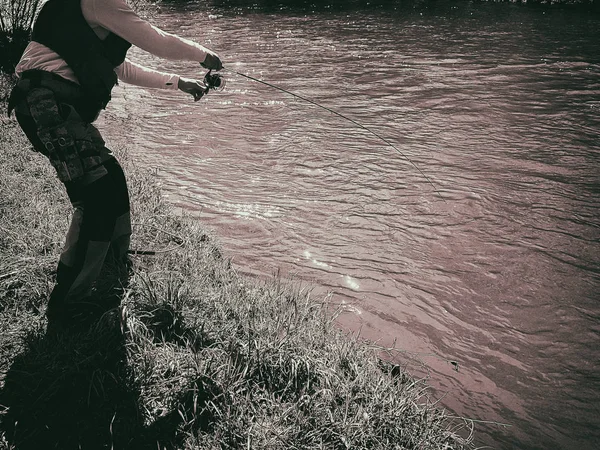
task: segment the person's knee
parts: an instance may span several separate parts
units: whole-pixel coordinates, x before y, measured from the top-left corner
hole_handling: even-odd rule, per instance
[[[110,246],[112,254],[116,260],[126,262],[127,260],[127,253],[129,249],[130,244],[130,240],[131,234],[125,234],[116,238],[111,241],[111,246]]]

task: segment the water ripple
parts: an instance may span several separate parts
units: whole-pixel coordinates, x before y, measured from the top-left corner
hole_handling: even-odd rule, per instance
[[[210,44],[228,57],[227,67],[269,81],[343,113],[391,141],[399,151],[354,124],[282,93],[228,74],[227,89],[194,104],[175,94],[120,86],[103,120],[106,129],[127,127],[137,161],[157,169],[173,203],[186,208],[216,230],[240,271],[267,277],[278,271],[314,282],[347,312],[338,319],[342,326],[361,328],[362,335],[387,345],[399,343],[416,374],[424,368],[438,392],[448,392],[443,403],[462,416],[513,424],[509,430],[480,426],[481,441],[496,448],[587,448],[600,437],[597,405],[600,390],[598,293],[600,289],[600,138],[600,63],[597,52],[598,20],[568,12],[535,16],[541,9],[492,4],[465,4],[436,15],[439,2],[423,15],[374,12],[329,13],[322,17],[305,14],[266,14],[200,5],[167,7],[160,19],[174,31],[196,39],[211,29]],[[160,69],[186,74],[196,73],[198,68],[181,62],[168,62]],[[160,61],[136,49],[131,56],[153,67]],[[209,7],[205,15],[178,9]],[[448,360],[459,362],[458,373]]]

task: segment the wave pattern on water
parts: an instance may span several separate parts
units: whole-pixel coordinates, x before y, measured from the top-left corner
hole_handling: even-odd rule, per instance
[[[442,403],[466,417],[512,424],[508,429],[485,424],[476,427],[482,441],[496,448],[592,448],[600,439],[600,368],[598,294],[600,290],[600,113],[599,18],[505,5],[451,5],[443,3],[420,11],[333,11],[316,14],[207,7],[199,4],[166,11],[160,18],[166,28],[205,42],[225,55],[226,67],[264,79],[335,109],[386,137],[433,180],[444,202],[406,158],[377,138],[335,116],[237,76],[228,80],[227,89],[195,103],[169,92],[151,92],[128,86],[118,89],[104,125],[127,123],[136,158],[159,172],[174,203],[197,213],[200,220],[216,230],[239,269],[260,277],[278,272],[316,283],[318,292],[331,291],[333,301],[346,305],[341,325],[361,330],[362,336],[404,349],[416,358],[399,353],[399,360],[421,371],[418,359],[425,362],[437,395],[447,392]],[[172,61],[161,68],[193,76],[198,67]],[[165,63],[135,50],[131,56],[153,67]]]

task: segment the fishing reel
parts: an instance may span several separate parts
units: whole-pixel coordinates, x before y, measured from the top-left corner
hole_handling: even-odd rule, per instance
[[[211,90],[215,90],[220,91],[224,90],[226,84],[226,80],[218,73],[213,73],[211,68],[206,74],[203,81],[206,87],[205,93],[207,93]]]

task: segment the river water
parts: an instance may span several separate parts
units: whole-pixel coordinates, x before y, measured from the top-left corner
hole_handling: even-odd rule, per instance
[[[163,28],[191,38],[220,52],[227,68],[260,78],[331,107],[393,142],[397,150],[354,124],[281,92],[227,72],[227,88],[196,103],[182,94],[123,85],[115,90],[113,104],[99,121],[110,142],[125,138],[139,164],[157,170],[171,200],[214,230],[239,271],[258,277],[280,275],[313,283],[318,294],[329,292],[331,302],[345,305],[339,326],[403,351],[391,355],[419,376],[429,375],[433,396],[456,415],[509,425],[478,423],[475,429],[477,443],[499,449],[600,449],[600,40],[600,15],[579,10],[507,4],[443,2],[376,7],[252,7],[195,3],[166,4],[155,19]],[[129,57],[152,67],[191,76],[203,75],[193,63],[165,62],[134,48]]]

